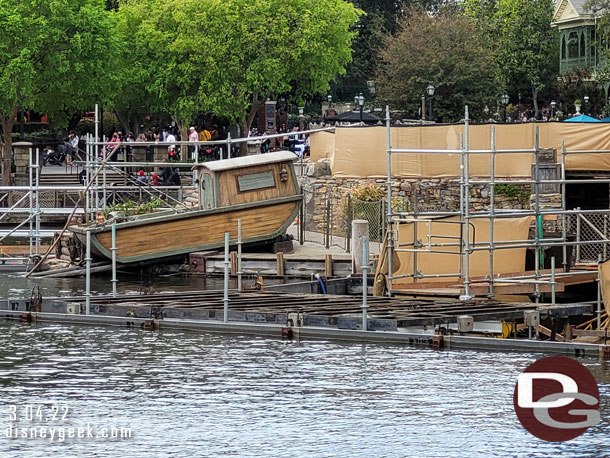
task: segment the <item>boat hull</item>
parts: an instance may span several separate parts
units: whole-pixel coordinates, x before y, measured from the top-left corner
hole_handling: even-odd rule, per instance
[[[282,198],[269,201],[210,210],[199,210],[159,217],[152,217],[116,225],[116,257],[118,263],[133,263],[174,256],[198,251],[223,248],[225,232],[229,233],[231,246],[236,244],[238,220],[242,220],[242,243],[264,242],[272,240],[283,234],[298,215],[301,196],[292,196],[288,198]],[[91,229],[91,244],[92,252],[100,257],[111,259],[112,235],[110,224]],[[86,231],[80,227],[70,228],[83,244],[86,240]]]

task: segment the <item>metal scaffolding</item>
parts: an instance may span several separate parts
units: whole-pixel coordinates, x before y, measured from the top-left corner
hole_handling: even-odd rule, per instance
[[[603,244],[603,253],[607,254],[607,245],[610,241],[607,232],[607,220],[610,209],[590,210],[586,212],[604,216],[605,227],[600,231],[583,215],[584,211],[579,208],[567,209],[566,198],[566,184],[610,183],[610,178],[567,180],[566,175],[566,156],[570,154],[608,154],[609,150],[567,151],[562,141],[559,179],[542,179],[540,173],[541,148],[539,142],[539,131],[536,126],[532,149],[501,150],[496,148],[496,137],[495,126],[491,127],[490,149],[472,151],[469,144],[469,123],[468,106],[465,110],[464,133],[460,148],[451,150],[395,148],[391,146],[391,126],[389,108],[386,106],[387,164],[387,218],[388,224],[387,249],[387,289],[389,297],[396,292],[392,287],[392,282],[401,278],[411,278],[414,283],[421,279],[442,277],[459,279],[463,287],[462,300],[469,300],[473,298],[470,270],[470,256],[477,251],[488,251],[489,272],[482,282],[488,285],[488,297],[493,298],[495,294],[494,287],[495,282],[529,284],[534,285],[536,303],[541,299],[540,285],[547,284],[551,291],[551,301],[555,304],[555,287],[558,277],[579,274],[575,272],[569,272],[568,247],[572,246],[577,252],[582,245]],[[419,211],[416,197],[411,211],[392,211],[392,154],[434,154],[439,155],[460,154],[460,168],[458,177],[449,181],[459,182],[460,197],[458,211]],[[494,253],[498,250],[524,248],[533,249],[535,267],[532,274],[498,278],[494,271]],[[523,240],[500,241],[494,240],[494,225],[499,218],[514,218],[526,216],[534,217],[534,236]],[[531,179],[515,178],[497,178],[496,173],[496,160],[499,155],[521,154],[533,154],[532,175]],[[515,185],[531,185],[532,199],[529,209],[496,209],[496,186],[509,183]],[[447,274],[431,272],[422,273],[418,269],[418,254],[422,252],[459,255],[459,271]],[[561,203],[557,208],[542,209],[540,199],[541,189],[548,184],[560,185]],[[489,205],[487,210],[472,210],[470,202],[470,191],[475,184],[489,186]],[[472,155],[488,155],[490,159],[490,173],[486,179],[470,176],[470,159]],[[555,272],[555,259],[551,258],[551,273],[544,272],[542,251],[548,247],[563,247],[562,272]],[[392,254],[398,252],[411,252],[413,261],[410,273],[401,275],[393,275]],[[561,237],[543,238],[543,220],[546,215],[554,215],[561,220]],[[460,226],[459,235],[448,242],[448,236],[437,236],[431,232],[432,224],[456,224]],[[473,231],[472,221],[478,219],[487,219],[489,223],[489,241],[477,241]],[[413,224],[413,240],[405,244],[399,242],[398,233],[401,222]],[[585,241],[580,239],[581,222],[589,226],[599,239]],[[577,218],[577,240],[570,241],[568,235],[569,218]],[[422,243],[418,236],[423,224],[428,243]],[[438,217],[456,216],[459,221],[439,221]],[[454,252],[447,249],[454,246]]]

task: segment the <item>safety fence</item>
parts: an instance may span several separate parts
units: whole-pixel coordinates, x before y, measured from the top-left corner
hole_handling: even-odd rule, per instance
[[[370,254],[378,254],[385,234],[386,226],[386,200],[364,201],[353,198],[350,194],[341,193],[322,186],[303,189],[303,204],[300,216],[288,230],[288,234],[298,241],[316,243],[326,248],[337,247],[347,252],[351,252],[351,228],[353,220],[365,220],[369,222]]]
[[[604,240],[608,240],[609,232],[609,215],[606,213],[590,212],[583,212],[569,217],[569,222],[568,229],[569,233],[574,234],[577,243],[575,249],[575,261],[578,263],[587,263],[591,262],[596,263],[601,256],[602,261],[608,258],[609,251],[608,243],[603,243]],[[592,243],[586,244],[590,241]]]

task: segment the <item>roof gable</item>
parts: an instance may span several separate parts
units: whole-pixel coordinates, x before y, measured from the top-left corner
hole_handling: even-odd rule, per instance
[[[553,22],[562,22],[568,20],[572,20],[580,18],[587,18],[592,16],[592,13],[588,12],[585,12],[584,7],[586,0],[559,0],[555,9],[553,17]]]

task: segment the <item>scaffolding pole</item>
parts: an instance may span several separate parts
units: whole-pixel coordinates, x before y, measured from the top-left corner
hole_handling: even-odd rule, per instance
[[[534,147],[535,151],[535,178],[534,176],[535,184],[534,183],[535,189],[534,195],[535,199],[535,211],[536,215],[535,220],[535,272],[536,280],[539,280],[540,274],[540,263],[542,254],[540,244],[540,234],[542,230],[542,215],[540,215],[539,188],[540,183],[539,170],[539,129],[536,125],[535,132],[535,143]],[[539,284],[535,284],[535,302],[540,303],[540,291]]]
[[[35,151],[35,174],[36,178],[35,183],[35,200],[36,204],[35,215],[35,228],[36,232],[35,239],[35,254],[38,255],[40,254],[40,228],[41,224],[40,215],[40,178],[41,170],[39,162],[39,150],[38,147]]]
[[[560,186],[561,194],[561,209],[565,212],[567,210],[566,197],[566,185],[565,181],[566,177],[566,163],[565,165],[566,153],[565,142],[566,141],[562,140],[561,145],[561,165],[560,169],[561,177],[562,182]],[[567,215],[564,213],[563,212],[561,216],[562,224],[562,236],[563,242],[567,242],[567,220],[566,222]],[[563,257],[562,262],[563,271],[567,272],[569,267],[569,263],[567,259],[567,247],[565,244],[562,248],[562,253]]]
[[[33,201],[34,186],[33,179],[33,151],[31,147],[29,149],[29,252],[30,258],[33,254],[33,233],[34,229],[33,214],[33,210],[34,206]]]
[[[489,196],[490,200],[489,207],[489,214],[490,212],[489,221],[490,228],[489,235],[489,292],[488,296],[493,299],[494,295],[494,235],[495,213],[495,149],[496,143],[495,130],[495,126],[491,126],[491,148],[492,152],[490,158],[490,175]]]
[[[388,287],[388,296],[392,297],[392,262],[393,246],[392,195],[392,180],[391,175],[392,171],[391,162],[392,157],[391,136],[391,122],[389,105],[386,105],[386,126],[387,136],[386,140],[387,162],[387,222],[388,226],[387,231],[387,259],[388,273],[387,277]]]
[[[464,251],[462,255],[464,258],[464,270],[463,274],[464,294],[463,300],[469,300],[473,297],[470,293],[470,205],[469,160],[469,116],[468,106],[465,107],[465,125],[464,146],[461,153],[464,155],[464,167],[463,171],[464,179],[464,211],[463,215],[464,239]]]

